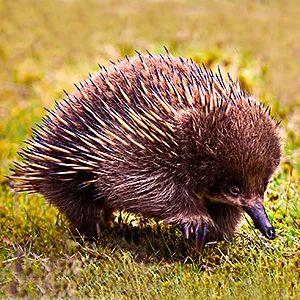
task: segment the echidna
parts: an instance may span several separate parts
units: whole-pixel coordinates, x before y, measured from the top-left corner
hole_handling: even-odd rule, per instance
[[[237,228],[243,210],[248,213],[261,233],[269,239],[275,239],[275,231],[268,218],[263,205],[265,191],[271,176],[280,162],[281,148],[277,130],[278,124],[270,116],[269,108],[245,93],[228,74],[229,82],[225,81],[219,69],[216,73],[189,60],[174,57],[167,51],[165,55],[139,54],[133,58],[120,61],[90,77],[71,94],[66,92],[66,98],[50,111],[28,142],[29,148],[20,153],[25,162],[15,164],[14,174],[10,177],[18,182],[17,191],[37,192],[41,194],[65,214],[74,228],[87,237],[97,237],[100,230],[100,213],[122,210],[145,217],[160,219],[166,223],[180,225],[187,238],[195,232],[197,252],[202,250],[206,242],[231,237]]]

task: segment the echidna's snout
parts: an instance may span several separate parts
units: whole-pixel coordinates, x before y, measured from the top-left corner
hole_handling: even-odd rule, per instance
[[[251,217],[257,229],[259,229],[264,236],[269,239],[273,240],[276,236],[275,229],[272,225],[266,213],[265,209],[263,205],[260,201],[257,200],[253,206],[243,206],[243,208],[247,214]]]

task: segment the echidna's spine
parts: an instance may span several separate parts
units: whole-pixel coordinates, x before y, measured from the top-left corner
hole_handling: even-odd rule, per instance
[[[34,129],[34,136],[28,143],[30,148],[20,153],[25,162],[21,164],[15,164],[14,173],[11,177],[20,182],[19,190],[37,191],[41,181],[46,180],[46,176],[58,176],[63,180],[70,180],[75,173],[86,171],[96,174],[101,173],[101,165],[109,160],[123,162],[125,155],[131,156],[133,152],[140,151],[150,153],[156,153],[165,157],[176,158],[180,147],[174,136],[178,120],[182,110],[189,110],[202,109],[207,116],[212,110],[219,109],[227,113],[232,105],[237,106],[257,105],[260,109],[264,109],[261,104],[250,98],[245,102],[245,94],[228,74],[229,84],[225,82],[219,67],[216,75],[204,65],[201,67],[196,65],[190,60],[179,59],[172,57],[167,51],[167,55],[151,55],[145,56],[138,53],[137,58],[133,59],[126,57],[126,61],[107,69],[100,65],[102,71],[94,76],[90,75],[89,79],[79,86],[75,85],[77,92],[70,94],[65,91],[66,97],[61,103],[56,103],[54,110],[47,110],[48,116],[43,119],[43,124]],[[130,70],[130,79],[128,73],[125,69]],[[92,183],[95,179],[87,181]]]

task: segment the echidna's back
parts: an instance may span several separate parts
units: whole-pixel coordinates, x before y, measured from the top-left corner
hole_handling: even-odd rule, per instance
[[[44,120],[43,124],[29,143],[32,147],[21,154],[26,162],[22,165],[17,165],[14,178],[22,182],[21,190],[37,191],[45,177],[55,176],[64,181],[71,181],[73,176],[83,177],[82,172],[99,172],[102,167],[108,160],[118,163],[136,155],[149,157],[160,155],[164,158],[175,155],[179,145],[175,140],[175,130],[180,118],[182,109],[200,109],[206,113],[213,109],[221,107],[223,102],[228,101],[226,108],[231,107],[229,103],[234,93],[235,102],[242,98],[243,93],[237,85],[227,86],[222,77],[221,72],[217,75],[206,69],[195,65],[192,61],[175,58],[170,55],[153,55],[145,56],[139,55],[138,57],[127,59],[107,69],[103,67],[101,71],[87,80],[71,94],[66,93],[67,97],[52,110]],[[239,102],[244,106],[244,101]],[[87,182],[91,181],[90,177]]]
[[[92,77],[70,94],[60,103],[43,119],[44,123],[34,133],[34,137],[27,142],[31,147],[20,154],[26,161],[22,164],[16,164],[14,179],[21,182],[18,190],[39,191],[42,182],[51,178],[58,178],[63,182],[71,182],[74,177],[83,177],[84,172],[96,171],[103,162],[113,159],[118,160],[116,153],[129,150],[131,154],[135,149],[144,150],[147,143],[155,143],[163,137],[164,145],[170,147],[171,125],[165,121],[171,116],[170,112],[175,108],[174,99],[178,100],[178,105],[182,105],[184,101],[184,87],[179,84],[186,75],[187,64],[196,68],[192,63],[181,61],[170,56],[154,56],[150,55],[128,59],[107,69],[103,67],[101,72]],[[88,175],[87,182],[91,180]]]

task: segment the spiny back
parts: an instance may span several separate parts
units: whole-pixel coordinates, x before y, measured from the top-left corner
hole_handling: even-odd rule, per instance
[[[179,145],[178,128],[184,121],[186,114],[190,116],[197,112],[191,122],[193,127],[191,135],[201,135],[200,131],[205,129],[199,125],[205,117],[209,117],[205,122],[213,123],[220,113],[224,116],[231,114],[235,111],[254,107],[262,114],[268,115],[268,111],[258,102],[252,98],[248,98],[238,85],[229,77],[230,84],[226,83],[220,71],[216,74],[204,66],[200,67],[189,60],[174,57],[167,53],[167,55],[150,55],[146,56],[139,54],[134,58],[125,60],[113,65],[107,69],[103,66],[101,71],[84,82],[72,94],[66,93],[67,97],[60,103],[43,119],[43,123],[38,130],[34,130],[35,136],[28,143],[31,149],[23,151],[20,155],[26,160],[23,164],[16,164],[15,179],[21,181],[20,190],[37,191],[40,182],[45,180],[45,176],[61,176],[62,180],[72,180],[72,176],[82,171],[86,171],[98,174],[105,172],[105,168],[99,167],[110,163],[110,165],[127,162],[138,167],[137,157],[146,157],[157,161],[159,166],[168,165],[168,160],[173,165],[181,154],[183,145]]]

